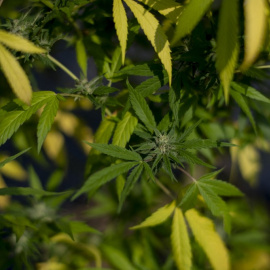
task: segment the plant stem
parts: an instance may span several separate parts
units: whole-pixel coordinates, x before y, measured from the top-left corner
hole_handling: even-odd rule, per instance
[[[193,182],[197,182],[197,180],[193,177],[185,170],[179,166],[177,168],[189,177]]]
[[[157,179],[155,179],[156,182],[159,187],[163,190],[165,194],[167,194],[170,198],[175,199],[175,198],[169,189],[168,189]]]
[[[85,96],[77,94],[72,94],[64,93],[60,93],[62,94],[58,94],[64,97],[74,97],[81,98],[85,98]]]
[[[50,55],[48,55],[48,57],[51,61],[65,72],[73,79],[77,81],[79,81],[78,77],[67,68],[57,60],[53,57]]]

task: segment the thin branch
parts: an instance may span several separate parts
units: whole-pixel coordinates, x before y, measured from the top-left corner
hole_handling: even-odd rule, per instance
[[[171,191],[164,186],[158,179],[155,179],[156,184],[163,190],[165,194],[169,195],[168,196],[174,200],[175,198],[175,197],[171,192]]]
[[[73,79],[77,81],[79,81],[78,77],[67,68],[57,60],[53,57],[51,55],[47,55],[47,56],[51,61],[65,72]]]
[[[177,168],[189,177],[193,182],[197,182],[197,180],[193,177],[185,170],[179,166]]]
[[[61,93],[57,95],[60,95],[64,97],[68,97],[83,98],[87,98],[85,96],[77,94],[62,93]]]

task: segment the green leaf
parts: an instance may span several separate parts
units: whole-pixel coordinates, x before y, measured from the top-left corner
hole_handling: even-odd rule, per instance
[[[7,80],[16,96],[19,98],[24,102],[29,105],[30,105],[32,96],[32,89],[28,78],[24,71],[16,59],[5,47],[0,44],[0,66]]]
[[[73,221],[69,220],[70,228],[72,232],[72,234],[85,233],[89,233],[102,234],[99,231],[91,227],[87,224],[81,221]]]
[[[122,64],[124,64],[125,60],[125,54],[127,45],[128,31],[128,24],[127,17],[124,6],[123,5],[122,0],[114,0],[113,3],[113,16],[116,30],[118,38],[119,39],[122,52]]]
[[[178,97],[177,96],[174,89],[171,87],[169,91],[169,104],[173,114],[175,122],[177,126],[179,122],[179,114],[180,102],[180,98]]]
[[[128,150],[122,147],[120,147],[116,145],[112,145],[95,143],[91,143],[84,141],[87,144],[97,150],[103,153],[120,159],[129,160],[134,161],[132,160],[138,161],[142,160],[141,156],[137,153],[133,151]]]
[[[28,40],[20,36],[7,32],[3,30],[0,30],[0,43],[4,43],[4,44],[12,49],[19,51],[21,51],[27,53],[38,53],[38,54],[47,52],[45,50],[38,47]]]
[[[120,197],[119,205],[118,209],[118,213],[121,211],[123,204],[126,198],[134,187],[135,184],[139,179],[141,175],[143,168],[143,164],[140,164],[132,170],[132,171],[128,177],[123,190]]]
[[[162,65],[158,64],[152,64],[147,63],[143,64],[134,66],[128,66],[119,71],[120,74],[132,75],[141,76],[147,76],[145,77],[153,76],[157,76],[161,79],[165,76],[167,76],[166,72],[164,72]]]
[[[173,255],[174,260],[179,270],[190,270],[192,265],[192,256],[190,243],[187,229],[183,214],[181,210],[177,207],[176,207],[173,219],[172,226],[171,240]]]
[[[173,180],[177,181],[172,171],[171,164],[168,156],[167,155],[163,155],[164,168],[165,170],[169,175],[171,179],[172,180]]]
[[[223,142],[216,141],[208,139],[194,139],[192,140],[188,140],[182,143],[176,144],[178,147],[182,147],[188,149],[196,149],[196,150],[204,148],[222,147],[230,147],[235,146],[234,144]]]
[[[111,166],[101,170],[95,173],[88,178],[84,184],[77,192],[72,198],[72,200],[73,200],[82,194],[88,192],[92,190],[95,190],[109,181],[115,178],[119,175],[126,172],[139,163],[137,162],[123,162],[123,163],[111,165]]]
[[[221,196],[243,196],[243,193],[236,187],[231,184],[220,180],[204,179],[200,180],[199,178],[200,186],[202,186],[202,184],[205,188],[210,189],[215,193]]]
[[[178,151],[179,156],[184,159],[189,163],[193,164],[197,164],[202,165],[207,167],[212,168],[214,169],[215,167],[207,163],[200,159],[194,154],[186,150],[184,150],[180,148],[181,149],[177,149]]]
[[[108,260],[110,264],[115,268],[112,269],[119,270],[138,270],[130,261],[126,256],[124,252],[121,251],[121,249],[106,245],[102,245],[101,249],[105,256]]]
[[[197,0],[190,0],[188,4],[185,7],[178,18],[174,37],[172,43],[173,45],[180,39],[191,32],[195,27],[197,24],[208,10],[213,0],[203,0],[205,1]]]
[[[167,38],[158,20],[146,9],[141,5],[132,0],[124,0],[135,16],[143,30],[145,34],[151,43],[159,57],[165,68],[168,74],[169,78],[169,82],[171,85],[172,77],[172,66],[170,50],[170,46]]]
[[[139,1],[152,8],[159,12],[159,13],[163,15],[174,22],[176,22],[178,16],[179,16],[181,9],[181,5],[172,0],[165,0],[167,1],[159,0],[139,0]]]
[[[80,67],[83,72],[84,76],[87,77],[87,54],[83,41],[83,39],[80,39],[76,41],[76,47],[75,45],[76,51],[76,53],[77,61]]]
[[[175,201],[172,201],[171,203],[164,206],[160,208],[150,216],[144,220],[141,224],[132,227],[129,229],[140,229],[142,228],[156,226],[166,221],[173,212],[175,208]]]
[[[62,192],[50,192],[39,189],[32,188],[28,187],[11,187],[9,188],[1,188],[0,191],[0,196],[9,195],[14,195],[18,196],[20,195],[24,196],[31,195],[35,197],[36,196],[58,196],[63,194],[70,193],[70,191]]]
[[[113,131],[115,127],[115,122],[111,121],[111,120],[106,118],[106,119],[103,120],[99,126],[99,127],[95,135],[95,142],[98,143],[108,143],[112,135]]]
[[[138,119],[131,114],[130,112],[126,112],[126,113],[123,118],[117,125],[114,135],[113,139],[112,144],[117,145],[124,148],[129,141],[132,134],[133,133],[138,122]]]
[[[191,183],[193,184],[190,184],[182,200],[181,201],[179,206],[185,211],[193,207],[194,207],[195,204],[197,200],[197,197],[199,193],[199,191],[196,183]]]
[[[239,28],[238,25],[238,7],[239,3],[238,0],[229,0],[225,1],[222,1],[221,11],[220,11],[218,28],[217,43],[217,57],[216,66],[219,73],[222,84],[224,89],[225,99],[227,102],[229,97],[229,93],[230,83],[233,78],[235,68],[237,63],[239,50],[238,37]]]
[[[157,127],[160,132],[167,132],[169,129],[172,123],[171,122],[170,115],[168,112],[161,120],[158,125]]]
[[[261,94],[261,93],[254,88],[250,86],[234,82],[232,82],[231,85],[235,91],[236,91],[243,95],[252,99],[268,103],[270,104],[270,99]]]
[[[148,129],[148,130],[152,132],[152,130],[156,127],[156,123],[153,115],[152,112],[144,99],[141,94],[134,90],[130,88],[129,89],[129,95],[132,106],[135,112],[139,118],[145,125]]]
[[[248,69],[253,63],[256,59],[263,45],[264,40],[267,26],[268,4],[266,0],[245,0],[244,3],[245,27],[245,53],[244,60],[240,68],[244,70]]]
[[[155,181],[155,177],[152,171],[152,170],[148,164],[149,163],[143,162],[143,165],[146,172],[149,178],[153,181]]]
[[[196,240],[202,248],[206,254],[212,266],[216,270],[229,270],[230,268],[229,254],[225,246],[220,237],[215,230],[213,222],[209,219],[200,215],[195,209],[191,209],[187,211],[185,215],[191,228]]]
[[[214,179],[223,169],[219,169],[221,170],[214,171],[206,174],[199,178],[198,180],[210,179]]]
[[[0,169],[5,166],[5,164],[9,163],[10,162],[18,157],[31,149],[31,148],[32,147],[28,148],[18,153],[17,154],[7,158],[4,160],[0,162]]]
[[[197,184],[198,188],[200,193],[204,199],[206,204],[214,216],[222,216],[228,211],[227,207],[225,203],[211,188],[198,181]]]
[[[246,101],[242,95],[237,92],[233,90],[231,90],[230,93],[233,98],[239,106],[247,116],[249,119],[255,132],[256,134],[257,132],[257,130],[255,121],[248,105]]]
[[[29,181],[30,187],[36,189],[43,190],[42,184],[39,177],[36,172],[32,166],[30,166],[29,171]]]
[[[1,109],[3,113],[3,118],[0,123],[0,145],[4,144],[18,129],[22,124],[26,121],[39,109],[49,101],[51,97],[55,95],[55,92],[46,91],[34,92],[31,106],[24,105],[17,100],[8,104]],[[11,111],[9,111],[9,106],[11,106]]]
[[[41,114],[37,129],[38,145],[38,152],[40,152],[41,148],[46,137],[51,128],[52,125],[55,117],[56,116],[59,105],[59,100],[57,96],[58,95],[55,95],[50,98],[47,103]]]
[[[119,91],[117,88],[105,86],[100,86],[102,87],[97,87],[94,91],[94,95],[100,96],[107,95],[111,93],[113,93]]]
[[[195,129],[202,121],[203,120],[200,120],[193,125],[185,129],[185,130],[177,139],[178,142],[181,142],[187,139]]]

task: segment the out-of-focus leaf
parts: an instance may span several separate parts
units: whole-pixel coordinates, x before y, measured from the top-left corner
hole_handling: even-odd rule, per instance
[[[85,47],[82,39],[78,39],[76,43],[76,51],[77,61],[81,69],[82,70],[85,77],[87,76],[87,55]]]
[[[0,169],[6,164],[10,162],[18,157],[23,154],[30,150],[32,148],[27,148],[29,149],[26,149],[22,151],[17,154],[7,158],[3,161],[0,162]]]

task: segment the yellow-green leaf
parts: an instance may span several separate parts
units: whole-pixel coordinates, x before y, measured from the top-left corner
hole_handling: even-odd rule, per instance
[[[114,0],[113,3],[113,16],[116,30],[118,38],[119,39],[122,52],[122,63],[124,64],[125,59],[125,55],[127,43],[128,31],[127,15],[126,14],[125,9],[123,5],[122,0]]]
[[[47,52],[43,49],[38,47],[31,42],[24,38],[10,33],[3,30],[0,30],[0,43],[4,43],[4,44],[12,49],[19,51],[21,51],[27,53],[44,53]]]
[[[178,18],[177,23],[175,34],[174,38],[173,39],[172,44],[174,44],[180,39],[191,32],[207,11],[213,1],[214,0],[190,0]]]
[[[215,230],[214,225],[212,221],[206,217],[201,216],[195,209],[189,209],[185,214],[186,217],[196,240],[202,248],[206,254],[209,259],[212,266],[215,270],[229,270],[230,268],[229,257],[228,252],[223,242],[218,234]]]
[[[169,79],[169,84],[171,84],[172,78],[172,69],[171,54],[169,42],[157,19],[147,10],[141,5],[132,0],[124,0],[129,7],[137,19],[145,34],[151,43],[168,73]]]
[[[245,24],[245,53],[244,60],[241,66],[241,69],[244,70],[248,69],[253,63],[256,59],[259,53],[262,46],[264,40],[267,20],[267,5],[266,0],[245,0],[244,4]]]
[[[29,105],[30,105],[32,96],[32,91],[30,83],[24,71],[17,61],[15,57],[2,45],[0,43],[0,66],[6,77],[12,89],[18,98]]]
[[[216,67],[219,73],[220,78],[223,86],[226,103],[229,98],[229,91],[230,83],[233,78],[234,70],[236,66],[238,58],[239,47],[238,42],[238,8],[239,2],[236,0],[228,0],[222,2],[222,5],[219,17],[218,31],[217,40],[217,56]]]
[[[178,3],[172,0],[165,0],[167,1],[161,0],[139,0],[139,1],[152,8],[156,10],[161,14],[173,21],[175,22],[177,19],[180,13],[181,9],[182,6]]]
[[[77,61],[81,69],[82,70],[85,77],[87,76],[87,55],[85,47],[82,39],[79,39],[76,43],[76,51]]]
[[[164,206],[160,208],[150,216],[147,218],[140,224],[136,226],[129,228],[132,229],[140,229],[146,227],[155,226],[160,224],[166,221],[169,216],[171,215],[175,208],[175,201],[173,201],[173,202]]]
[[[117,125],[114,135],[112,143],[115,145],[122,146],[120,147],[125,147],[127,142],[129,141],[130,137],[134,130],[138,122],[138,119],[135,117],[129,112],[127,112],[124,117]]]
[[[178,208],[176,208],[175,211],[173,219],[172,228],[171,241],[174,260],[179,270],[187,270],[191,269],[192,263],[192,256],[190,243],[187,229],[183,215],[182,211]]]

